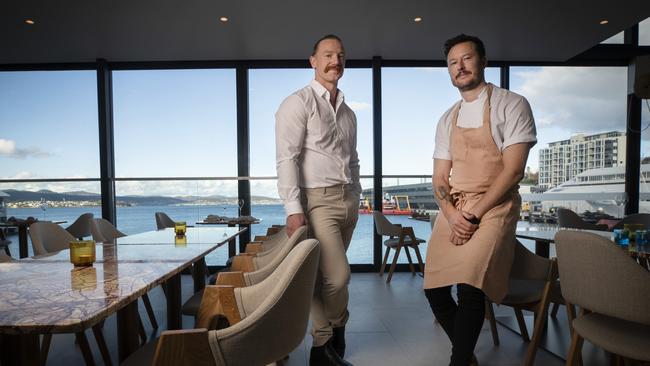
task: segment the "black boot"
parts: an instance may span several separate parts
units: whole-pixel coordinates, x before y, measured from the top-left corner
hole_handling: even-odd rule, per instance
[[[333,335],[331,339],[331,343],[333,348],[339,356],[340,358],[344,358],[346,346],[345,337],[345,326],[337,327],[333,328]]]
[[[311,348],[309,366],[352,366],[352,364],[342,359],[336,352],[333,348],[330,339],[327,343],[321,346]]]

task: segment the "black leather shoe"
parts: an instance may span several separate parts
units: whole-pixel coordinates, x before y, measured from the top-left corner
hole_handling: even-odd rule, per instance
[[[324,345],[317,347],[312,347],[310,354],[310,360],[309,362],[310,366],[352,366],[352,364],[344,360],[340,357],[338,355],[331,345],[331,340]]]
[[[340,358],[344,358],[346,346],[345,337],[345,326],[337,327],[333,328],[333,335],[331,339],[332,348],[336,351]]]

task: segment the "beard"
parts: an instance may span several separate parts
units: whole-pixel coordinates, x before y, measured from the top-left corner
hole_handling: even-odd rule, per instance
[[[471,77],[470,79],[466,79],[462,81],[459,81],[458,78],[461,75],[458,75],[452,79],[452,84],[456,87],[461,91],[465,91],[472,90],[479,86],[483,82],[484,78],[484,73],[482,69],[478,74],[469,73]]]

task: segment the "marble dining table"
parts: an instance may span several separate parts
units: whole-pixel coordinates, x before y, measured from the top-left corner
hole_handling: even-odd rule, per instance
[[[117,312],[118,361],[122,361],[139,347],[137,326],[139,320],[137,299],[158,285],[165,285],[167,302],[167,329],[181,329],[181,272],[194,264],[195,290],[205,285],[205,256],[245,230],[225,227],[188,228],[185,238],[179,240],[171,229],[143,233],[120,238],[112,242],[96,245],[96,260],[91,267],[75,267],[70,263],[69,250],[7,263],[0,263],[0,332],[3,336],[2,347],[3,361],[13,364],[39,364],[39,334],[52,333],[80,333]]]

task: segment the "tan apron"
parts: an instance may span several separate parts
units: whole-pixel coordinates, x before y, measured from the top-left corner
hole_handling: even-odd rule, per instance
[[[506,294],[508,286],[508,278],[513,259],[515,234],[521,203],[521,199],[516,188],[505,195],[505,200],[487,212],[482,218],[478,228],[467,243],[460,245],[454,245],[449,241],[450,229],[447,219],[443,214],[438,215],[429,241],[425,271],[424,288],[436,288],[461,283],[470,285],[480,289],[494,302],[500,303]],[[502,155],[493,140],[490,123],[490,101],[492,93],[492,85],[488,84],[487,97],[484,108],[482,128],[462,128],[457,126],[460,103],[452,111],[451,147],[452,169],[450,182],[452,199],[456,208],[467,211],[477,203],[503,168]]]

